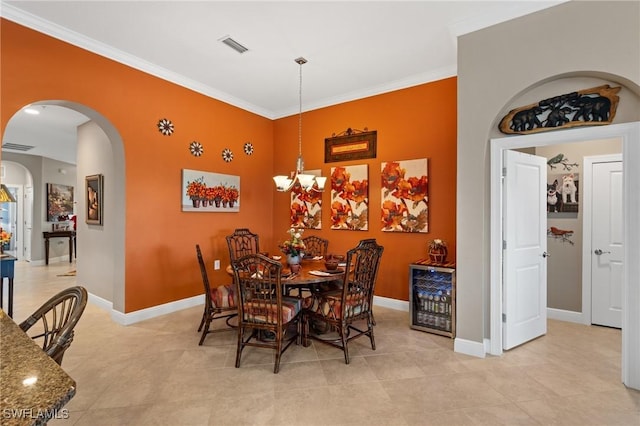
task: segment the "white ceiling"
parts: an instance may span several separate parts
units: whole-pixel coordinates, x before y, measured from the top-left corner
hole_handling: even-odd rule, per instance
[[[3,17],[207,95],[271,119],[275,119],[297,113],[299,106],[298,89],[299,67],[293,60],[303,55],[309,62],[303,66],[302,108],[306,111],[449,77],[456,75],[456,37],[492,25],[564,2],[558,1],[252,1],[1,1],[0,13]],[[9,123],[3,141],[38,146],[28,153],[75,163],[75,127],[86,119],[73,114],[66,120],[57,107],[51,106],[38,116],[22,117],[20,112]],[[228,35],[250,50],[240,55],[218,40]],[[57,128],[35,124],[49,112]]]

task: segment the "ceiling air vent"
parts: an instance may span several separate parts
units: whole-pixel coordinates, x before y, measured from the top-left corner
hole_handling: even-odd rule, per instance
[[[12,143],[5,143],[2,145],[2,149],[14,150],[19,151],[28,151],[34,148],[34,146],[25,145]]]
[[[230,37],[226,36],[219,40],[239,53],[243,53],[249,50],[247,48]]]

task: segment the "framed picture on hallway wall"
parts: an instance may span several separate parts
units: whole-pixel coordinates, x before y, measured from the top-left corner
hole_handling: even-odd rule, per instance
[[[86,222],[88,224],[103,225],[103,202],[104,182],[104,178],[102,174],[97,174],[95,175],[86,176],[85,180],[86,184]]]
[[[73,215],[74,201],[74,190],[73,186],[49,183],[47,185],[47,221],[51,222],[55,222],[59,221],[61,217],[66,217]]]

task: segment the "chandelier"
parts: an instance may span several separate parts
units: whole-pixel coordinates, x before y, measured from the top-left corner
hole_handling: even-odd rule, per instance
[[[318,192],[322,192],[327,178],[304,173],[304,161],[302,155],[302,65],[308,61],[304,58],[300,57],[294,60],[300,65],[299,76],[299,105],[298,128],[298,157],[296,163],[295,173],[290,177],[282,175],[278,175],[273,178],[276,186],[277,191],[283,192],[290,191],[297,183],[306,191],[313,190]]]

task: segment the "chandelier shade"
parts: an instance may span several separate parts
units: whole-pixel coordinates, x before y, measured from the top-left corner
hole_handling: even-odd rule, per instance
[[[302,155],[302,65],[308,61],[304,58],[300,57],[294,60],[300,65],[299,78],[299,103],[298,126],[298,156],[295,171],[291,176],[281,175],[273,177],[276,187],[276,191],[285,192],[292,190],[298,184],[306,191],[313,190],[319,192],[323,192],[327,178],[304,173],[304,161]]]

